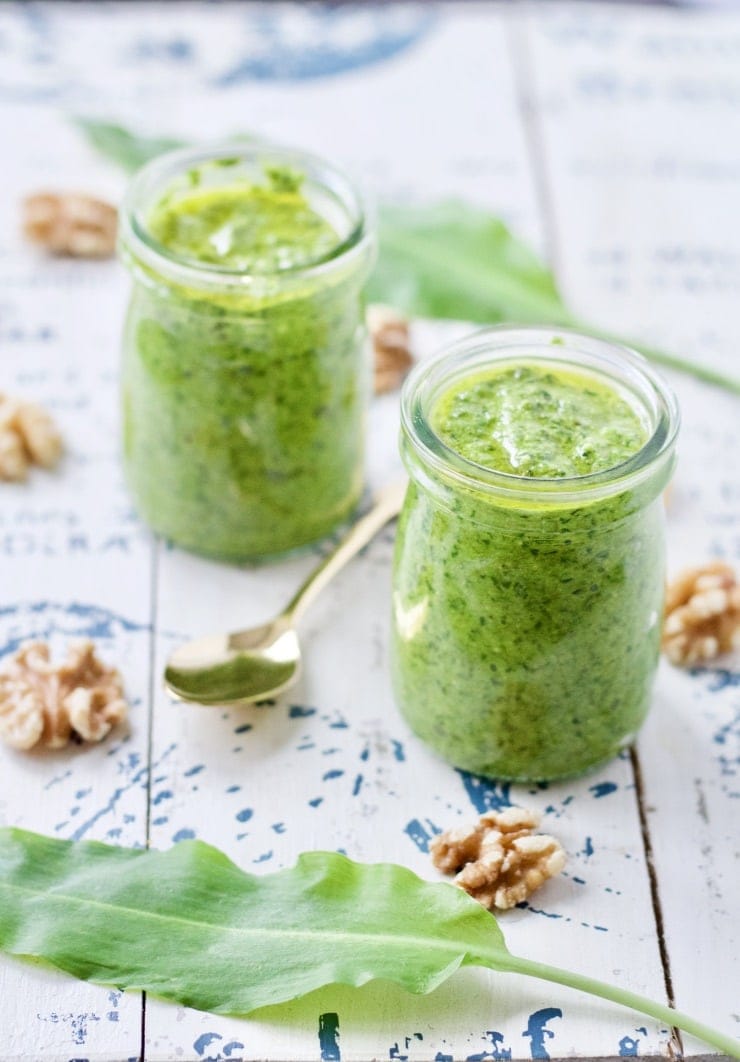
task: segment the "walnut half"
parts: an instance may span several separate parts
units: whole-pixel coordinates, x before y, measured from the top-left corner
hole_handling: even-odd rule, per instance
[[[662,641],[663,652],[673,664],[689,666],[715,658],[740,646],[740,585],[732,568],[723,562],[716,561],[684,572],[668,587]]]
[[[410,338],[409,323],[405,317],[390,307],[380,304],[372,304],[367,307],[366,321],[372,344],[374,356],[374,390],[376,394],[385,394],[397,389],[413,364],[413,358],[410,347]]]
[[[126,718],[128,707],[124,697],[122,679],[118,671],[103,664],[97,657],[93,643],[82,641],[69,647],[66,661],[59,665],[51,664],[48,644],[32,642],[22,647],[0,673],[0,738],[16,749],[26,750],[40,744],[50,748],[62,748],[74,739],[96,742],[102,740],[112,728]]]
[[[105,258],[114,255],[117,229],[117,210],[105,201],[84,194],[74,193],[39,193],[27,197],[23,204],[23,230],[27,238],[55,255],[85,258]]]
[[[558,840],[548,835],[534,833],[540,821],[536,813],[516,806],[500,811],[492,811],[483,815],[476,825],[452,828],[432,840],[430,849],[434,865],[446,873],[456,873],[455,882],[488,909],[508,909],[523,901],[549,878],[559,873],[565,865],[566,855]]]
[[[0,480],[11,481],[23,481],[27,476],[29,467],[33,462],[48,469],[54,467],[60,459],[63,448],[62,438],[53,421],[46,411],[38,405],[0,394]]]

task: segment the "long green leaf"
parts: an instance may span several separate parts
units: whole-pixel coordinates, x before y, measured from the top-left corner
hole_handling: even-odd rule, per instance
[[[522,973],[575,988],[623,1004],[694,1034],[739,1059],[739,1043],[672,1009],[616,987],[509,954],[496,919],[462,891],[450,885],[426,883],[406,868],[390,864],[359,864],[333,852],[303,853],[294,868],[263,876],[245,874],[220,851],[196,840],[180,843],[165,853],[115,847],[95,842],[69,842],[8,828],[0,830],[0,949],[12,955],[43,960],[79,978],[124,989],[140,989],[184,1005],[223,1014],[245,1015],[262,1006],[287,1002],[329,984],[359,986],[377,978],[391,981],[414,993],[428,993],[464,965]]]
[[[79,978],[149,991],[168,999],[217,1013],[246,1014],[259,1007],[293,999],[323,985],[337,983],[358,986],[378,977],[394,980],[413,993],[429,992],[460,966],[484,959],[478,948],[484,943],[487,955],[505,951],[501,931],[487,913],[458,889],[427,884],[402,867],[388,865],[362,866],[338,854],[315,852],[302,855],[295,868],[265,876],[248,876],[218,850],[198,841],[183,842],[163,853],[88,843],[65,842],[18,830],[0,830],[0,947],[11,954],[36,956]]]
[[[568,327],[637,349],[652,361],[740,395],[740,379],[678,356],[604,331],[573,317],[559,292],[552,272],[501,221],[486,212],[461,202],[450,201],[419,207],[382,207],[379,213],[379,257],[369,288],[370,299],[396,306],[410,315],[485,323],[539,324]]]
[[[420,207],[384,206],[379,211],[379,254],[375,270],[369,284],[369,300],[389,303],[411,315],[462,320],[486,324],[502,322],[572,324],[572,319],[557,290],[552,272],[543,265],[525,244],[515,238],[502,220],[457,200]]]
[[[170,137],[148,137],[137,134],[117,124],[86,118],[75,118],[75,123],[82,131],[90,144],[98,153],[129,172],[134,172],[151,159],[166,151],[185,146],[185,141]]]

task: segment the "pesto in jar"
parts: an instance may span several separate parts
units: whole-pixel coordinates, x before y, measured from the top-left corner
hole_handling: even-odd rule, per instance
[[[369,246],[361,217],[348,220],[333,200],[329,211],[319,210],[306,192],[300,166],[268,161],[278,152],[259,148],[245,173],[245,154],[182,160],[170,181],[139,210],[138,222],[123,229],[122,248],[135,280],[126,327],[123,369],[124,456],[127,478],[139,511],[154,529],[186,548],[228,560],[258,560],[291,552],[324,537],[350,516],[361,492],[368,371],[364,350],[362,289],[369,263]]]
[[[452,386],[437,402],[431,414],[432,427],[448,446],[467,459],[494,471],[532,478],[559,478],[581,476],[610,469],[624,462],[648,441],[645,420],[626,399],[597,379],[561,369],[525,364],[476,373]]]
[[[653,433],[646,410],[613,379],[558,362],[493,362],[453,377],[428,401],[426,428],[434,461],[414,439],[420,416],[405,418],[403,451],[412,478],[398,530],[394,577],[392,667],[396,700],[413,730],[453,765],[484,775],[513,780],[544,780],[577,774],[611,757],[634,736],[647,711],[658,657],[664,581],[662,515],[659,491],[667,475],[666,462],[637,487],[619,490],[619,467],[638,457]],[[614,489],[594,493],[578,486],[601,473],[609,477]],[[501,490],[488,489],[488,472],[503,473]],[[454,476],[461,457],[470,474]],[[537,494],[547,480],[548,492]]]

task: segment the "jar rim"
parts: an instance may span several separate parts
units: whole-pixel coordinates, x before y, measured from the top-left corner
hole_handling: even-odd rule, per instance
[[[132,179],[125,194],[120,213],[119,246],[125,258],[140,264],[168,281],[183,287],[251,292],[276,283],[287,285],[319,279],[369,252],[374,244],[373,228],[368,206],[350,178],[337,166],[314,154],[259,138],[251,138],[247,141],[234,140],[177,149],[163,153],[145,164]],[[326,191],[347,215],[348,230],[329,251],[306,263],[267,271],[249,271],[203,262],[175,253],[153,237],[146,222],[146,214],[177,178],[198,167],[232,158],[261,168],[274,164],[295,167],[310,182]]]
[[[680,422],[678,403],[670,387],[643,356],[628,347],[560,327],[498,325],[479,330],[450,345],[418,364],[406,379],[401,398],[401,432],[423,464],[456,484],[511,501],[558,505],[587,503],[636,487],[672,458]],[[465,457],[448,445],[432,428],[429,417],[430,407],[446,385],[478,369],[508,361],[513,365],[539,361],[567,368],[583,368],[632,393],[651,417],[650,434],[644,445],[626,460],[610,468],[583,475],[554,478],[524,476],[492,470]]]

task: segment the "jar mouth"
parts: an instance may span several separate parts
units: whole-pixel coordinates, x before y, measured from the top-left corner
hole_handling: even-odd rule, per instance
[[[247,290],[274,281],[289,285],[292,279],[302,281],[321,277],[354,258],[366,255],[374,243],[367,207],[350,179],[335,165],[309,153],[257,139],[250,139],[246,142],[233,140],[196,148],[177,149],[158,156],[140,169],[129,186],[121,210],[119,241],[123,254],[168,280],[184,287]],[[216,188],[242,180],[251,184],[263,183],[270,167],[286,167],[302,176],[301,190],[313,210],[330,223],[337,233],[337,241],[327,251],[299,263],[262,271],[209,262],[175,252],[157,240],[150,230],[149,219],[152,211],[166,194],[193,193],[193,174],[198,174],[198,188]]]
[[[673,392],[643,356],[625,346],[617,345],[567,329],[542,327],[515,327],[504,325],[483,329],[446,348],[417,366],[407,378],[401,398],[402,434],[425,465],[458,484],[499,497],[544,504],[582,503],[630,489],[654,474],[657,466],[671,460],[681,417]],[[577,369],[600,379],[636,406],[648,425],[648,438],[641,448],[620,464],[592,473],[554,478],[524,476],[494,470],[470,460],[451,447],[433,429],[430,415],[435,402],[448,387],[462,378],[490,366],[515,366],[534,363],[570,370]]]

